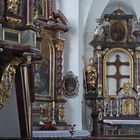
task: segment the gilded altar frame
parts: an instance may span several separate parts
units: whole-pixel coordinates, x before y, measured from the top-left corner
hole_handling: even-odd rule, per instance
[[[114,42],[116,42],[117,40],[114,40],[112,36],[112,31],[113,27],[115,30],[115,34],[116,34],[120,31],[117,30],[120,29],[122,35],[123,32],[124,34],[124,35],[121,39],[120,41],[119,39],[118,42],[124,42],[128,39],[127,38],[128,33],[127,24],[125,20],[115,20],[110,22],[109,31],[109,41]],[[116,27],[117,25],[118,27],[119,28]]]
[[[134,73],[133,70],[134,72],[133,67],[133,58],[131,53],[127,50],[123,48],[113,48],[111,49],[106,51],[103,59],[103,95],[104,97],[107,96],[106,93],[106,83],[107,85],[106,80],[107,80],[106,75],[107,72],[106,71],[107,65],[106,65],[108,58],[112,52],[121,52],[127,55],[129,59],[130,67],[130,80],[133,88],[134,83],[133,78],[134,78],[133,73]]]

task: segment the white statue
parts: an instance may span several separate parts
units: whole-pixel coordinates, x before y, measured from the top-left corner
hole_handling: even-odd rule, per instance
[[[93,37],[94,35],[94,39],[92,40],[97,41],[102,40],[100,39],[104,36],[105,28],[106,27],[109,25],[109,22],[104,20],[105,19],[98,19],[97,18],[96,23],[98,23],[98,24],[95,29],[94,33]]]

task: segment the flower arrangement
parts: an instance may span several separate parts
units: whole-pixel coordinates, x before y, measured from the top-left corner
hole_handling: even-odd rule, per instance
[[[56,126],[55,125],[56,123],[50,120],[49,121],[47,120],[46,122],[46,119],[44,119],[38,123],[41,125],[41,130],[57,130]]]
[[[42,124],[41,130],[55,130],[58,129],[54,126],[56,125],[51,122],[48,123],[43,125]]]

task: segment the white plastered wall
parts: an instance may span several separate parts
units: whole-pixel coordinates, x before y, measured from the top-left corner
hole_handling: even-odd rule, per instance
[[[10,97],[9,97],[4,105],[4,106],[0,111],[0,137],[20,137],[20,131],[19,120],[18,115],[17,102],[16,98],[15,83],[13,83],[12,89],[10,95]]]

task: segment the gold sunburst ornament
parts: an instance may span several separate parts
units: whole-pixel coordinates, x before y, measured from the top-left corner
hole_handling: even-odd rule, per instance
[[[12,86],[13,81],[15,77],[16,72],[16,68],[23,60],[23,58],[15,57],[5,69],[2,76],[0,83],[0,109],[3,107],[8,98],[9,97]]]

